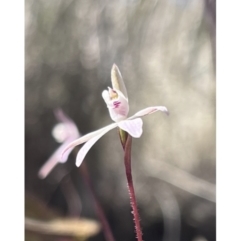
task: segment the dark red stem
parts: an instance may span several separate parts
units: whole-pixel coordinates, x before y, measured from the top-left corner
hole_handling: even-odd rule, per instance
[[[94,201],[96,211],[102,225],[103,231],[106,241],[115,241],[111,230],[107,220],[100,204],[95,194],[91,180],[88,171],[87,166],[84,161],[79,169],[80,171],[85,183],[89,189]]]
[[[132,213],[134,218],[133,220],[135,224],[135,229],[138,241],[142,241],[142,230],[141,230],[139,214],[138,212],[136,199],[134,189],[132,177],[131,166],[131,151],[132,137],[129,135],[127,135],[126,141],[124,144],[122,143],[125,154],[124,155],[124,161],[126,174],[128,187],[130,199],[130,204],[132,208]]]

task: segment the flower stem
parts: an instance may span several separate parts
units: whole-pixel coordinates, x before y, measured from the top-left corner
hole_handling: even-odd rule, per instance
[[[79,170],[83,178],[85,183],[88,188],[89,189],[94,201],[96,211],[102,225],[103,232],[105,237],[106,241],[115,241],[111,230],[107,220],[105,216],[104,212],[98,200],[94,191],[93,187],[89,174],[87,166],[85,162],[84,161],[79,169]]]
[[[127,135],[125,144],[122,141],[123,148],[125,153],[124,156],[124,161],[126,174],[128,187],[130,199],[130,204],[132,208],[133,220],[135,225],[135,229],[137,238],[138,241],[142,241],[142,230],[141,230],[139,214],[138,212],[136,199],[135,195],[133,182],[132,178],[131,165],[131,151],[132,137],[129,135]]]

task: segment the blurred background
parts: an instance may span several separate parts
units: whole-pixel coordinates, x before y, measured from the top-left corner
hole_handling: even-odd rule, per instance
[[[216,126],[215,119],[216,97],[215,86],[215,33],[216,21],[215,0],[88,0],[25,0],[25,213],[28,223],[25,240],[83,240],[102,241],[106,239],[100,227],[101,223],[97,214],[94,199],[84,176],[84,171],[75,166],[75,152],[73,151],[66,163],[57,165],[47,177],[41,180],[38,175],[39,170],[60,144],[56,142],[52,135],[52,130],[58,122],[53,111],[60,107],[68,117],[73,120],[82,135],[102,127],[112,122],[105,104],[101,96],[102,91],[111,85],[110,73],[113,63],[117,64],[122,74],[128,92],[130,107],[130,115],[148,106],[165,105],[170,112],[170,117],[158,112],[143,118],[143,136],[139,139],[134,139],[132,145],[132,169],[144,240],[153,241],[216,241],[215,226],[216,213],[215,190],[216,171],[215,134]],[[116,128],[98,141],[86,156],[85,167],[90,177],[95,194],[105,214],[116,241],[123,240],[136,241],[129,199],[123,160],[123,153]],[[76,231],[46,235],[42,229],[33,231],[53,218],[70,218],[77,218]],[[70,225],[61,223],[61,230]],[[87,229],[80,230],[85,224]]]

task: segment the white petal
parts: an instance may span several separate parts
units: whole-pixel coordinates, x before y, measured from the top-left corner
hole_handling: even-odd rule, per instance
[[[168,116],[169,114],[169,113],[166,107],[164,106],[152,106],[154,107],[149,107],[142,110],[136,113],[132,116],[127,119],[134,119],[138,117],[141,117],[146,115],[155,113],[156,111],[160,111],[165,112]]]
[[[83,136],[76,140],[68,144],[64,150],[63,149],[62,155],[62,159],[64,154],[68,149],[69,149],[88,141],[89,140],[94,137],[97,136],[102,133],[105,133],[112,129],[116,127],[118,125],[115,123],[113,123],[111,124],[96,131],[95,131]]]
[[[142,135],[143,129],[142,131],[143,122],[141,118],[136,118],[138,119],[130,120],[123,120],[125,121],[118,122],[118,126],[125,131],[129,133],[132,137],[138,138]]]
[[[79,167],[83,161],[86,155],[92,146],[105,134],[109,131],[117,126],[117,125],[118,124],[114,123],[116,125],[111,125],[106,128],[99,134],[93,137],[85,143],[79,151],[76,158],[76,166],[78,166]]]
[[[59,143],[63,143],[69,136],[68,137],[68,132],[67,125],[61,122],[57,124],[56,124],[53,129],[52,131],[52,135],[57,142]]]
[[[111,101],[109,96],[109,92],[106,90],[105,89],[102,93],[102,96],[106,104],[107,103],[110,101]]]

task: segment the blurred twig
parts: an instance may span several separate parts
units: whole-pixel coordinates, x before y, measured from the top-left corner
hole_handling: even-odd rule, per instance
[[[216,186],[213,184],[199,178],[181,169],[169,164],[160,161],[158,162],[161,167],[160,169],[161,169],[160,173],[151,173],[151,177],[153,177],[162,180],[171,184],[183,190],[200,197],[212,202],[216,202]]]
[[[81,199],[71,179],[71,176],[69,175],[63,179],[60,185],[62,191],[65,197],[68,207],[68,211],[70,216],[74,217],[79,217],[81,213],[82,207]]]
[[[100,231],[100,226],[96,221],[85,219],[57,219],[49,221],[42,221],[26,217],[25,220],[25,226],[26,230],[27,230],[44,234],[53,235],[58,235],[71,236],[83,238],[85,239],[96,234]]]
[[[158,203],[160,208],[161,208],[164,224],[164,228],[163,241],[178,241],[180,240],[181,228],[181,215],[180,210],[177,199],[176,198],[174,194],[171,190],[171,189],[166,187],[162,185],[161,186],[158,184],[159,185],[154,185],[152,186],[153,192],[152,192]],[[160,191],[159,188],[160,187]]]

